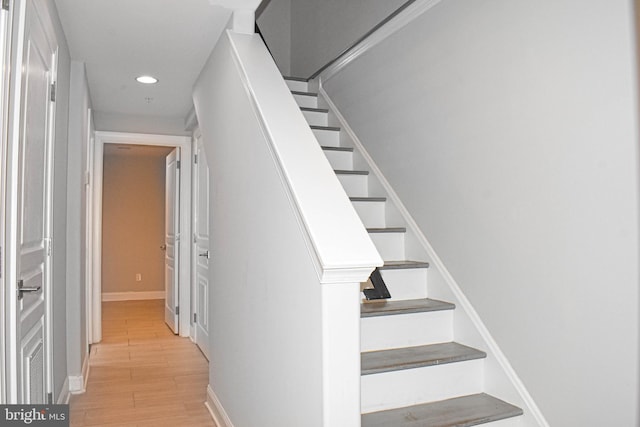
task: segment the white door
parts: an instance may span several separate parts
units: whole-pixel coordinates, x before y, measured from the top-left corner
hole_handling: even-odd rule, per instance
[[[175,148],[166,158],[165,212],[165,242],[163,246],[165,253],[165,321],[172,330],[177,334],[179,330],[179,300],[178,295],[179,259],[178,259],[180,240],[179,213],[179,199],[180,177],[179,163],[180,159],[179,152],[179,148]]]
[[[208,270],[210,254],[209,249],[209,169],[202,143],[202,136],[197,136],[195,146],[193,191],[194,197],[194,242],[193,253],[199,255],[194,260],[195,296],[194,312],[195,335],[196,343],[208,359],[209,356],[208,320],[209,276]]]
[[[16,398],[19,403],[44,403],[51,388],[50,379],[51,372],[50,311],[51,257],[51,231],[52,147],[54,107],[52,89],[55,73],[56,40],[44,23],[45,14],[40,12],[35,0],[28,0],[26,4],[24,41],[22,55],[19,127],[12,132],[17,138],[16,176],[14,191],[16,211],[15,258],[12,262],[15,266],[17,279],[15,368]]]

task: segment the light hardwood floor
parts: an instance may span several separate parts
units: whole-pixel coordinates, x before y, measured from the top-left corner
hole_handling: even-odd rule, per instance
[[[101,343],[92,345],[90,355],[90,372],[86,393],[72,396],[70,403],[71,427],[92,426],[145,427],[173,426],[180,427],[216,426],[204,405],[208,380],[208,362],[196,346],[189,339],[175,336],[164,323],[164,300],[142,301],[103,302],[103,339]]]

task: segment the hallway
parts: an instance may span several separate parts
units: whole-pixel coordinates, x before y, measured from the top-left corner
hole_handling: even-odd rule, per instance
[[[188,339],[175,336],[164,323],[164,300],[103,302],[103,342],[91,346],[89,379],[86,393],[72,396],[70,403],[71,426],[108,426],[131,427],[164,426],[216,426],[204,405],[208,380],[208,362],[194,343]]]

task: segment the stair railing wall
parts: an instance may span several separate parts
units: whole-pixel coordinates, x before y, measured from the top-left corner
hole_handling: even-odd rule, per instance
[[[211,169],[210,226],[212,239],[210,317],[212,327],[210,380],[208,405],[222,424],[274,426],[289,425],[323,426],[360,425],[359,285],[382,261],[293,99],[259,35],[243,35],[227,31],[220,39],[194,87],[194,103]]]

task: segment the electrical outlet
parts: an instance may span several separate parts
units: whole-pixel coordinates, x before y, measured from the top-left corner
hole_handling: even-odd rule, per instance
[[[141,282],[142,281],[142,277],[141,273],[137,273],[135,279],[136,277],[136,281],[138,282]]]

